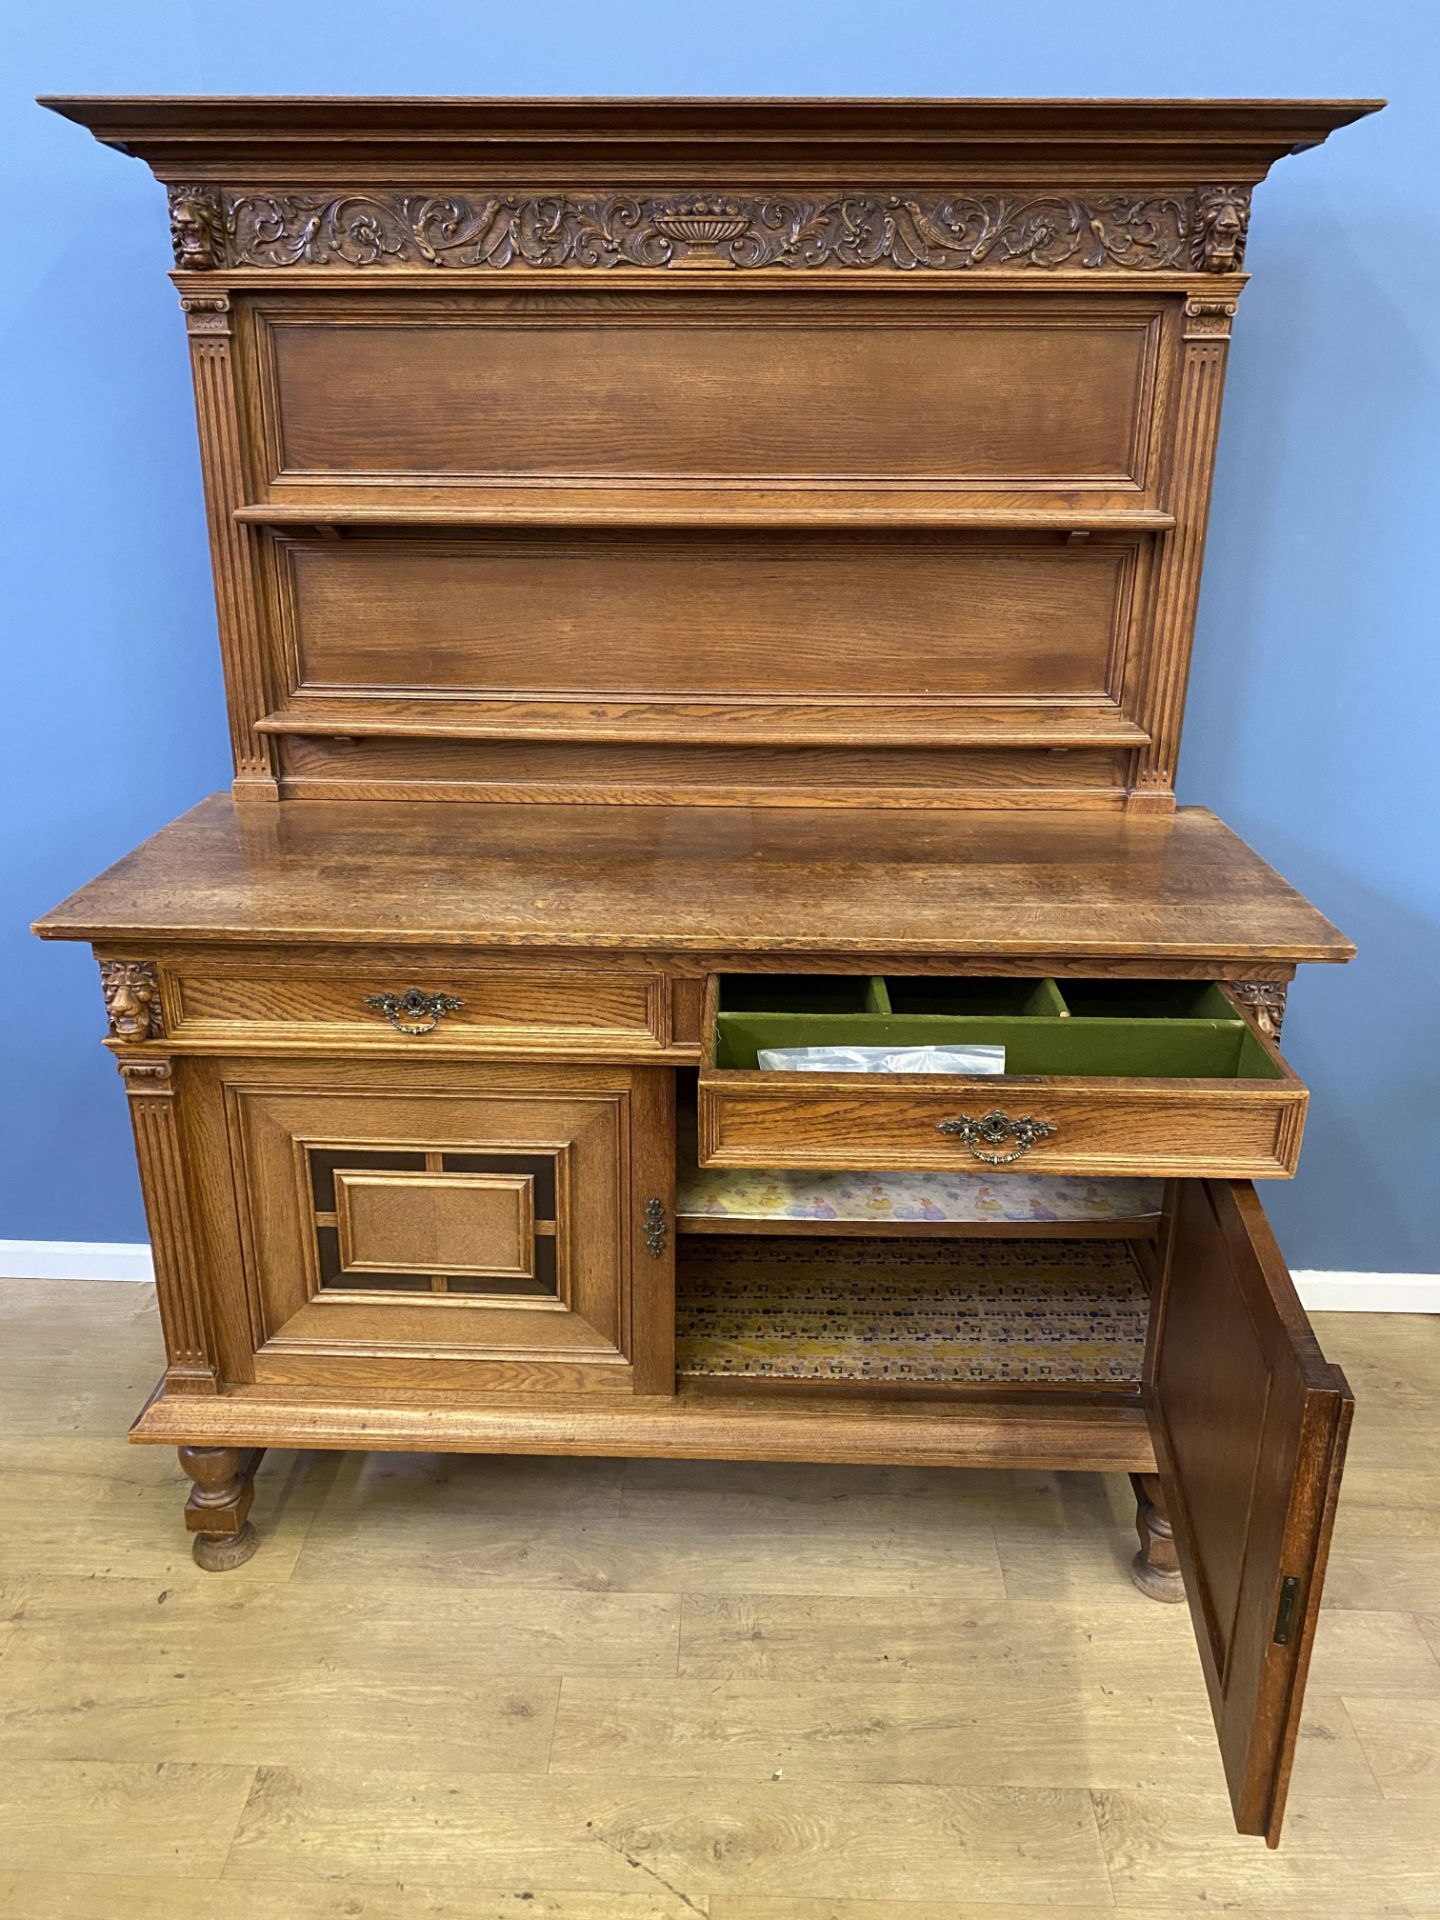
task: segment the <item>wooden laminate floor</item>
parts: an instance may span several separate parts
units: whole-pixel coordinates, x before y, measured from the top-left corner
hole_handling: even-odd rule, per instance
[[[0,1916],[22,1920],[686,1920],[1095,1920],[1100,1914],[1263,1913],[1280,1920],[1440,1913],[1440,1318],[1327,1315],[1318,1329],[1361,1400],[1283,1849],[1233,1835],[1186,1610],[1145,1602],[1123,1575],[1132,1546],[1129,1486],[1093,1477],[636,1462],[270,1455],[256,1487],[262,1550],[237,1573],[196,1570],[180,1523],[183,1483],[169,1451],[126,1447],[124,1432],[155,1375],[159,1339],[149,1290],[127,1285],[0,1282]]]

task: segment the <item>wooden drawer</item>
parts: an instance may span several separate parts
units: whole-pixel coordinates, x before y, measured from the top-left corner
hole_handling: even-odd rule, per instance
[[[670,1030],[666,977],[641,970],[519,970],[483,968],[450,959],[422,960],[377,955],[330,967],[279,962],[183,961],[168,967],[164,987],[168,1030],[180,1041],[230,1043],[243,1039],[298,1044],[537,1052],[582,1049],[586,1054],[643,1053],[665,1047]]]
[[[1308,1095],[1278,1053],[1218,987],[1191,983],[717,976],[708,982],[699,1092],[699,1156],[701,1165],[870,1170],[982,1167],[1000,1172],[1243,1178],[1289,1176],[1296,1168]],[[756,1062],[762,1049],[823,1045],[1004,1044],[1007,1071],[999,1076],[762,1070]]]

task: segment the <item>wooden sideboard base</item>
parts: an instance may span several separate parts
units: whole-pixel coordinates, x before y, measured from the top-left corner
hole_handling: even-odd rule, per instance
[[[1144,1412],[1134,1399],[1114,1404],[1013,1404],[1001,1398],[938,1400],[864,1400],[689,1387],[672,1398],[634,1398],[610,1407],[579,1396],[538,1405],[520,1396],[468,1399],[453,1406],[328,1402],[309,1392],[295,1398],[234,1393],[205,1398],[169,1393],[162,1384],[131,1428],[130,1440],[194,1449],[271,1447],[676,1458],[1154,1473],[1155,1459]]]

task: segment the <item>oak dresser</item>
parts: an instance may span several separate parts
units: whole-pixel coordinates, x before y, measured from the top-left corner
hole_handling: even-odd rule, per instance
[[[1239,1830],[1278,1839],[1352,1399],[1312,1337],[1252,1184],[1295,1172],[1308,1096],[1278,1048],[1286,988],[1300,962],[1344,962],[1351,944],[1208,811],[1175,807],[1174,782],[1228,339],[1241,291],[1251,193],[1273,162],[1373,110],[1374,102],[63,99],[46,102],[165,183],[195,388],[234,764],[233,790],[210,797],[41,920],[42,936],[93,942],[144,1184],[168,1363],[132,1437],[179,1446],[198,1563],[233,1568],[255,1550],[251,1478],[267,1445],[1026,1467],[1130,1473],[1138,1495],[1137,1585],[1154,1599],[1189,1598]],[[1004,1048],[1003,1071],[790,1071],[772,1054],[824,1046]]]

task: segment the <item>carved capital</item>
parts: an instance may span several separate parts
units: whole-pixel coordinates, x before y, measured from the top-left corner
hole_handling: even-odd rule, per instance
[[[1237,300],[1192,296],[1185,301],[1183,335],[1186,340],[1209,339],[1228,339],[1237,309]]]
[[[129,1045],[165,1037],[157,968],[154,962],[111,959],[99,963],[111,1039]]]
[[[1249,189],[1209,184],[1193,192],[1169,188],[1112,190],[819,188],[792,192],[673,191],[650,194],[534,194],[501,185],[479,189],[236,192],[209,186],[170,189],[177,266],[188,269],[317,267],[475,270],[716,269],[971,271],[1228,272],[1240,267],[1249,209]]]
[[[1248,187],[1207,185],[1198,189],[1194,197],[1194,213],[1191,231],[1191,254],[1193,264],[1202,271],[1219,273],[1238,272],[1243,265],[1252,194]]]
[[[174,1089],[172,1063],[167,1059],[152,1059],[138,1060],[121,1058],[116,1063],[128,1094],[131,1098],[144,1097],[170,1098]]]
[[[196,271],[210,270],[220,264],[223,252],[225,213],[223,196],[219,187],[182,185],[168,188],[170,223],[175,265],[177,269]]]
[[[230,301],[227,295],[186,295],[181,297],[181,306],[186,316],[187,332],[192,335],[215,335],[230,336]]]
[[[1234,997],[1249,1008],[1262,1032],[1272,1040],[1279,1040],[1286,1007],[1289,982],[1235,982],[1230,984],[1230,990]]]

